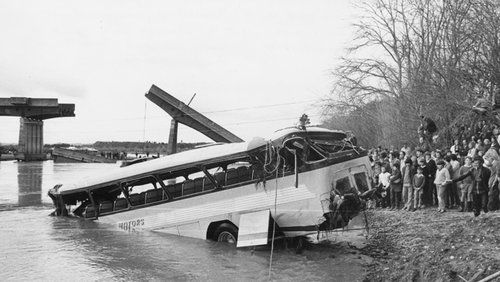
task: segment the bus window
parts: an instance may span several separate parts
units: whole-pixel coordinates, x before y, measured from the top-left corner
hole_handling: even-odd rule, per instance
[[[129,193],[139,193],[152,189],[157,189],[161,188],[161,186],[156,179],[152,176],[148,176],[146,177],[129,181],[123,184],[128,189]]]
[[[349,194],[347,193],[352,193],[352,187],[348,176],[336,180],[335,187],[335,188],[340,195]]]
[[[295,154],[297,157],[297,164],[300,168],[304,163],[308,164],[323,160],[326,158],[320,151],[318,148],[302,137],[294,136],[284,141],[283,145],[285,149],[281,151],[281,157],[285,158],[286,162],[290,164],[294,164],[295,160]]]
[[[164,191],[161,185],[155,177],[151,176],[146,176],[146,177],[133,180],[124,183],[124,187],[129,193],[129,200],[132,206],[135,206],[169,199],[167,195]]]
[[[314,146],[309,145],[308,148],[307,152],[305,153],[306,159],[307,157],[306,162],[309,163],[317,161],[320,161],[325,159],[325,156],[320,153]]]
[[[359,192],[361,193],[365,192],[369,190],[369,186],[367,181],[367,177],[365,172],[361,172],[359,173],[355,173],[354,175],[354,179]]]

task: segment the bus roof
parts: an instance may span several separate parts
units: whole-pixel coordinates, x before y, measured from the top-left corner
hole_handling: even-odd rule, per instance
[[[72,183],[64,183],[59,189],[59,193],[72,192],[94,186],[128,178],[132,178],[136,176],[146,175],[153,172],[168,169],[175,169],[176,167],[187,166],[212,160],[237,157],[246,155],[249,150],[249,145],[254,145],[247,142],[232,143],[216,145],[182,152],[128,166],[112,168],[108,170],[83,177]],[[260,145],[265,145],[265,142]]]
[[[338,130],[332,130],[316,126],[312,127],[307,127],[306,130],[301,130],[296,127],[290,127],[277,130],[271,135],[270,140],[277,140],[289,134],[302,132],[317,133],[326,133],[338,135],[344,138],[346,137],[346,133],[344,131]]]

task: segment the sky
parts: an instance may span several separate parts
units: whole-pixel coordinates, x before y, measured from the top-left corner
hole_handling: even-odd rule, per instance
[[[167,142],[171,117],[144,96],[153,83],[186,104],[196,92],[191,107],[243,139],[248,140],[255,136],[266,136],[278,129],[295,125],[303,113],[309,114],[312,123],[321,123],[321,99],[328,95],[334,82],[331,73],[349,42],[353,39],[351,24],[356,11],[349,0],[277,1],[123,1],[0,1],[0,97],[58,98],[59,103],[76,103],[75,117],[55,118],[44,121],[44,143],[92,143],[96,141],[140,141]],[[0,116],[0,143],[18,143],[19,117]],[[180,124],[178,139],[184,142],[210,142],[206,136]]]

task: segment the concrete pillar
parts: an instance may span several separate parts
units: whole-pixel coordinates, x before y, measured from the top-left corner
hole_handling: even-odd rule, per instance
[[[20,120],[20,130],[19,137],[18,152],[16,156],[17,159],[26,161],[41,160],[45,159],[45,155],[43,152],[43,121],[39,120],[35,120],[21,117]]]
[[[178,126],[178,122],[174,119],[172,119],[171,124],[169,136],[169,140],[167,146],[167,155],[174,154],[177,152],[177,142]]]

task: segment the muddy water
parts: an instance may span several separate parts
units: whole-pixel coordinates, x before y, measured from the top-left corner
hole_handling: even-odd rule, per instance
[[[113,230],[98,223],[74,219],[48,216],[53,207],[46,192],[57,183],[71,180],[85,174],[110,168],[117,164],[56,164],[50,161],[27,163],[5,161],[0,163],[0,271],[3,281],[210,281],[268,281],[269,275],[270,249],[237,249],[231,246],[214,242],[148,232],[130,233]],[[362,264],[369,260],[341,241],[353,242],[362,240],[359,232],[339,233],[331,238],[337,243],[312,247],[301,254],[295,254],[294,250],[279,247],[274,250],[271,275],[272,281],[360,281],[363,277]]]

